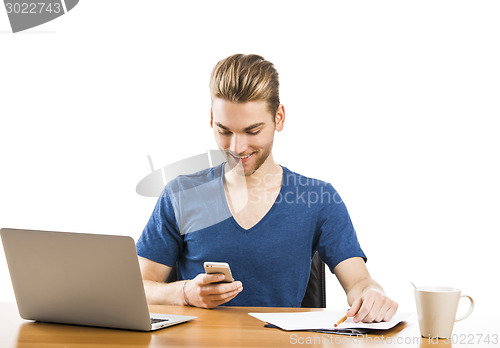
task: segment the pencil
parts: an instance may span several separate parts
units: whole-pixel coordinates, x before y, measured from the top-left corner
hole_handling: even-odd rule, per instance
[[[344,317],[340,319],[337,323],[334,324],[334,327],[336,327],[347,319],[347,316],[344,316]]]

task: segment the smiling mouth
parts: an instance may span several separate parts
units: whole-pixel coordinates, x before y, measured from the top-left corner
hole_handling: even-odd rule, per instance
[[[243,162],[249,159],[254,153],[253,151],[251,154],[244,156],[239,156],[231,154],[231,156],[237,160],[237,161],[241,161]]]

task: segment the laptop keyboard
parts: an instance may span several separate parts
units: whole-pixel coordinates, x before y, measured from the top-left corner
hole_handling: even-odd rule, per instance
[[[150,318],[151,320],[151,324],[153,324],[161,322],[167,322],[170,320],[168,319],[164,319]]]

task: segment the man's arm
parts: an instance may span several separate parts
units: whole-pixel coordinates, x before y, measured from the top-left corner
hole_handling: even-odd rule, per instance
[[[371,278],[366,267],[364,260],[359,257],[352,257],[341,262],[335,267],[334,272],[346,293],[348,302],[351,307],[347,314],[348,317],[353,317],[354,322],[375,322],[388,321],[393,317],[397,310],[398,304],[385,295],[384,291],[380,285]]]
[[[193,306],[205,308],[213,308],[231,300],[242,291],[242,286],[241,282],[237,281],[231,283],[217,284],[210,284],[222,280],[224,276],[217,274],[199,274],[193,279],[186,282],[186,280],[169,283],[164,283],[172,270],[170,267],[139,256],[139,262],[147,300],[148,304],[177,305],[186,305],[186,301]]]
[[[158,263],[142,257],[138,257],[148,304],[177,305],[183,305],[184,303],[182,288],[184,282],[165,283],[166,280],[172,269],[171,267]]]

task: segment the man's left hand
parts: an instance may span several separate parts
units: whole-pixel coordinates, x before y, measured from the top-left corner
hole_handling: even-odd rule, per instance
[[[398,304],[385,295],[383,291],[371,288],[364,291],[359,298],[356,299],[347,313],[347,317],[354,317],[353,322],[366,322],[364,323],[387,321],[391,320],[398,308]]]

